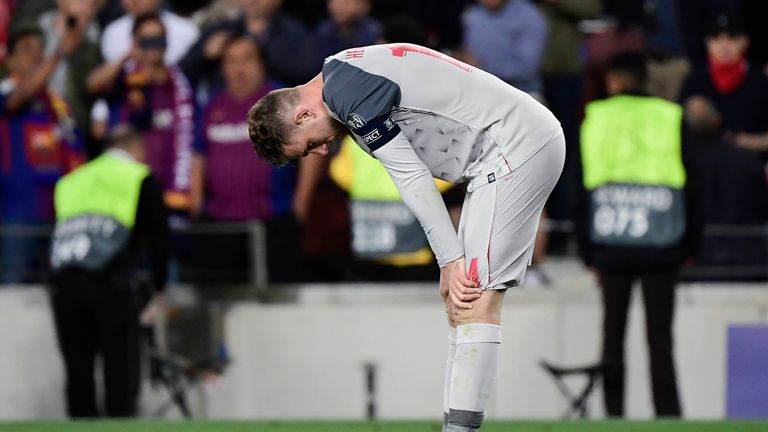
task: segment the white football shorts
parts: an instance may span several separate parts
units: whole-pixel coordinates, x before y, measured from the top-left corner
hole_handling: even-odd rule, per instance
[[[565,158],[565,141],[561,129],[538,151],[518,167],[505,175],[467,192],[463,205],[458,235],[464,247],[468,275],[476,273],[481,289],[486,290],[504,289],[522,285],[527,267],[531,262],[536,235],[542,210],[562,171]]]

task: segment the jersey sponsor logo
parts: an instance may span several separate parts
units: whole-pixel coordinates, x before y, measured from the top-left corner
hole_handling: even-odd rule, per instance
[[[249,141],[248,128],[247,123],[243,122],[239,123],[223,123],[210,125],[207,129],[207,138],[212,142],[222,144],[233,144],[245,142]]]
[[[61,131],[58,126],[49,124],[32,124],[23,125],[23,140],[26,158],[31,167],[36,170],[59,172],[64,169],[64,158],[61,137]]]
[[[366,124],[363,118],[359,115],[355,113],[350,113],[347,117],[346,121],[350,128],[354,130],[360,129],[361,128]]]
[[[381,134],[379,130],[380,129],[373,129],[373,130],[364,136],[363,137],[364,143],[367,145],[371,144],[380,139],[382,135]]]

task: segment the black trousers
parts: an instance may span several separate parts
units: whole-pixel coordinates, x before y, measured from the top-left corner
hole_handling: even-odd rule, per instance
[[[59,346],[64,360],[66,378],[65,389],[69,417],[100,417],[99,406],[103,406],[105,415],[111,417],[126,417],[135,415],[140,379],[140,329],[138,319],[139,309],[138,296],[127,288],[112,286],[91,278],[87,272],[76,271],[63,276],[57,276],[52,290],[52,303]],[[105,401],[101,404],[97,404],[94,365],[98,356],[102,361]]]
[[[673,351],[672,327],[675,304],[675,287],[677,279],[677,268],[620,268],[600,269],[600,281],[604,311],[602,359],[606,366],[603,379],[605,408],[608,415],[614,417],[624,416],[625,365],[624,346],[628,311],[631,297],[633,281],[640,279],[646,319],[646,332],[650,361],[650,370],[654,408],[657,417],[679,417],[681,412],[678,394]]]

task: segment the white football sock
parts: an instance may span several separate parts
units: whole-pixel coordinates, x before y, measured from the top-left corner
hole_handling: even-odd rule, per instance
[[[447,417],[449,412],[450,394],[450,387],[452,372],[453,361],[456,353],[457,331],[455,327],[449,327],[448,338],[448,349],[444,381],[444,412],[445,414],[444,423],[447,423]]]
[[[496,378],[501,338],[501,327],[493,324],[478,323],[464,324],[457,327],[457,339],[456,354],[453,361],[450,391],[449,411],[447,431],[476,431],[482,423],[485,408]]]

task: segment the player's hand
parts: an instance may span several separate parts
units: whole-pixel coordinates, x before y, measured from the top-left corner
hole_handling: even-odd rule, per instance
[[[206,58],[210,60],[217,60],[221,58],[227,43],[232,37],[230,33],[222,30],[215,33],[210,36],[203,46],[203,53]]]
[[[448,264],[441,269],[440,282],[441,295],[446,286],[451,300],[455,306],[464,309],[472,309],[471,302],[481,297],[481,290],[474,282],[467,278],[465,267],[465,259],[462,257]]]
[[[440,295],[444,302],[445,301],[446,301],[449,295],[448,278],[444,277],[443,278],[442,269],[439,281],[439,291]]]

